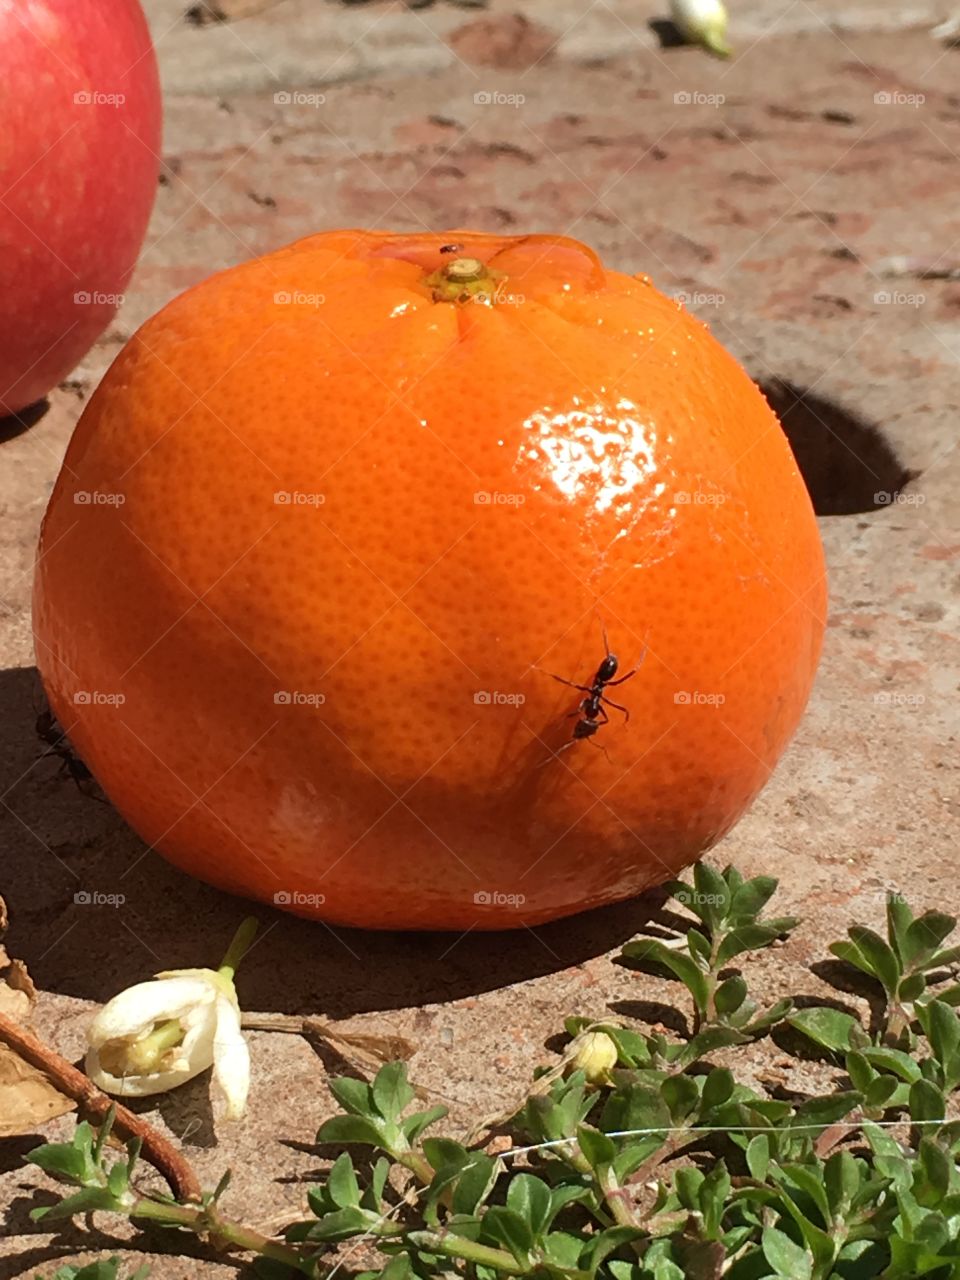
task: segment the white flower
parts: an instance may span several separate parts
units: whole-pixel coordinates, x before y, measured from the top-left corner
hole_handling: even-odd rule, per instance
[[[686,40],[701,44],[713,53],[723,57],[729,56],[731,51],[726,42],[728,17],[722,0],[671,0],[671,16],[674,23]]]
[[[214,1076],[226,1096],[228,1118],[239,1118],[244,1112],[249,1084],[249,1053],[240,1029],[240,1011],[232,978],[208,969],[186,969],[160,972],[155,980],[136,984],[113,997],[95,1016],[88,1030],[89,1047],[85,1063],[86,1074],[106,1092],[121,1096],[145,1096],[173,1089],[213,1066]]]

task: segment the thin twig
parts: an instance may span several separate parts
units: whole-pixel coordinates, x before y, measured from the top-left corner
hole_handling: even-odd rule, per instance
[[[115,1130],[125,1136],[139,1138],[142,1143],[142,1155],[164,1176],[178,1201],[200,1201],[201,1185],[192,1167],[168,1140],[145,1120],[128,1110],[100,1089],[84,1074],[7,1015],[0,1013],[0,1039],[9,1046],[24,1060],[44,1073],[56,1088],[77,1102],[80,1111],[94,1121],[101,1121],[111,1106],[115,1107]]]

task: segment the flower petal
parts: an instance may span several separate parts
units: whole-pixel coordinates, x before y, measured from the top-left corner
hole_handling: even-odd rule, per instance
[[[240,1028],[240,1014],[237,1006],[225,997],[216,1002],[216,1031],[213,1044],[214,1070],[215,1078],[226,1096],[227,1104],[226,1116],[230,1119],[238,1119],[244,1114],[248,1094],[250,1075],[249,1051]]]
[[[95,1015],[88,1029],[88,1040],[93,1046],[109,1040],[127,1037],[138,1038],[152,1030],[154,1024],[176,1018],[184,1018],[204,1006],[213,1004],[217,996],[217,989],[210,983],[194,977],[156,980],[134,985],[115,996]]]

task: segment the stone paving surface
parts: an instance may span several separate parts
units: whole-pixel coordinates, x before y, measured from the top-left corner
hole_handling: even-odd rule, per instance
[[[39,697],[28,618],[31,563],[40,518],[72,426],[102,372],[135,327],[173,295],[210,272],[319,229],[347,225],[564,231],[590,242],[613,267],[650,273],[661,288],[682,294],[743,361],[780,409],[818,505],[831,574],[832,603],[824,659],[807,718],[768,788],[711,859],[782,876],[780,908],[807,918],[790,943],[758,960],[759,986],[768,996],[829,991],[804,967],[856,917],[877,924],[886,888],[905,888],[920,908],[957,906],[957,691],[960,686],[960,465],[955,447],[960,374],[959,54],[929,36],[938,6],[751,2],[735,9],[732,34],[741,54],[725,65],[688,48],[659,48],[650,3],[573,0],[473,10],[445,3],[414,12],[390,3],[342,7],[310,0],[234,4],[237,21],[200,27],[183,22],[181,0],[148,3],[168,93],[164,177],[142,262],[117,321],[32,428],[4,439],[0,502],[2,869],[0,885],[11,907],[10,951],[25,958],[42,990],[36,1025],[68,1057],[77,1057],[93,1003],[157,969],[216,960],[244,905],[176,873],[144,848],[109,807],[85,800],[50,760],[38,764],[33,725]],[[247,1008],[324,1014],[354,1028],[390,1028],[416,1041],[413,1078],[451,1102],[455,1127],[503,1104],[548,1051],[563,1016],[670,999],[669,985],[626,973],[611,960],[650,909],[641,901],[513,936],[359,935],[261,911],[269,926],[240,977]],[[320,1157],[308,1144],[332,1105],[323,1080],[334,1058],[296,1037],[254,1033],[251,1120],[235,1127],[214,1122],[203,1080],[143,1110],[179,1137],[206,1182],[234,1168],[225,1208],[271,1230],[297,1212]],[[10,1203],[0,1280],[113,1247],[114,1239],[76,1226],[55,1237],[28,1224],[29,1190],[41,1180],[19,1162],[37,1139],[23,1138],[0,1150],[0,1201]],[[174,1240],[151,1258],[155,1280],[233,1272]],[[755,1073],[802,1088],[805,1067],[751,1050]],[[78,887],[126,894],[122,909],[77,906]],[[887,275],[894,258],[912,260],[911,274]]]

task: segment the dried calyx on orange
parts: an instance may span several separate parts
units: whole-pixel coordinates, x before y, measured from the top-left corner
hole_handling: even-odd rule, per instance
[[[181,868],[226,889],[338,923],[389,928],[499,928],[535,923],[630,896],[688,865],[730,829],[765,782],[796,726],[811,688],[824,628],[825,568],[811,504],[778,421],[747,374],[696,319],[641,278],[607,270],[587,247],[567,238],[456,233],[412,235],[348,231],[320,234],[212,277],[173,301],[130,340],[87,407],[73,438],[44,523],[34,599],[38,663],[55,713],[108,795],[141,836]]]

